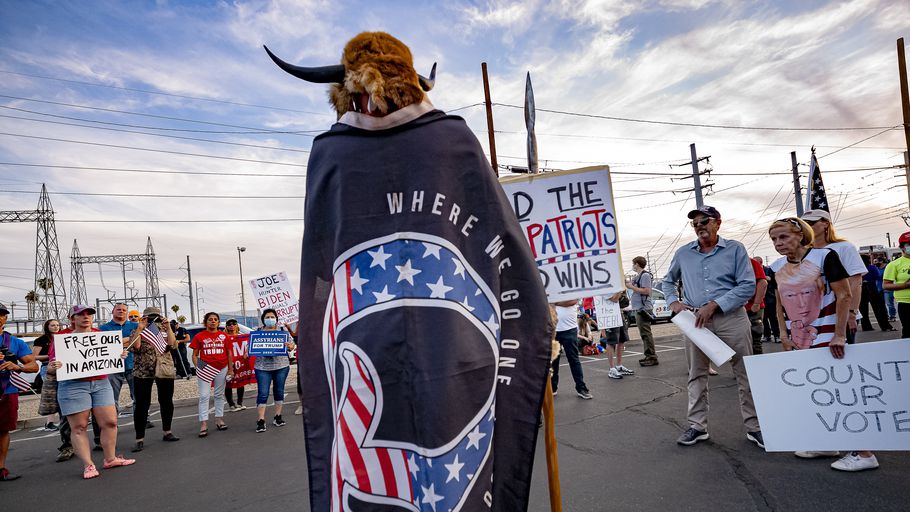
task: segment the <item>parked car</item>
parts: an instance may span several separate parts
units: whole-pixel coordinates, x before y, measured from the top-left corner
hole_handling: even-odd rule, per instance
[[[655,318],[655,323],[663,321],[669,322],[673,315],[672,311],[670,309],[663,292],[655,288],[651,288],[651,295],[653,306],[653,311]],[[623,309],[623,311],[630,326],[635,324],[635,316],[631,306]],[[627,289],[627,293],[631,299],[632,291]]]

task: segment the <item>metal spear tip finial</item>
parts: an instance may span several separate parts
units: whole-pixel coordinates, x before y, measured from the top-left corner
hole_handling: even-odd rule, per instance
[[[424,92],[429,92],[435,85],[435,80],[437,65],[434,61],[429,78],[427,78],[419,74],[418,75],[420,85]]]

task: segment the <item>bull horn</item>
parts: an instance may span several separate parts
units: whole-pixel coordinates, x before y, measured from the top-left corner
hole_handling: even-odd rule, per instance
[[[435,84],[435,79],[437,63],[434,63],[431,70],[430,77],[426,78],[418,73],[418,75],[421,88],[426,92],[428,92],[433,88]]]
[[[290,64],[282,60],[275,55],[263,44],[265,50],[273,61],[281,68],[288,73],[303,80],[314,83],[344,83],[345,69],[342,64],[317,67],[302,67]]]

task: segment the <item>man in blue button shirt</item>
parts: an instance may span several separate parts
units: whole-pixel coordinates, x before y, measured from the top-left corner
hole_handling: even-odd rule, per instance
[[[678,249],[674,255],[669,270],[662,283],[662,288],[671,309],[676,314],[688,308],[696,314],[696,326],[709,329],[736,352],[731,362],[739,390],[741,409],[747,439],[760,447],[764,447],[745,366],[742,357],[753,354],[750,324],[744,305],[753,295],[756,283],[752,265],[745,247],[739,241],[727,240],[718,236],[721,220],[721,214],[710,205],[689,212],[688,216],[698,239]],[[691,426],[676,440],[679,444],[688,446],[710,438],[707,431],[709,358],[686,337],[685,341],[689,368],[687,420]],[[681,283],[683,287],[683,299],[679,298],[678,287]]]
[[[129,307],[124,303],[116,303],[112,311],[112,320],[98,327],[102,331],[112,331],[121,330],[124,341],[128,340],[133,331],[138,328],[138,323],[128,320],[128,315]],[[132,378],[133,364],[133,352],[130,351],[124,362],[124,372],[122,373],[107,375],[110,382],[114,393],[115,405],[119,414],[119,399],[122,388],[125,382],[128,386],[131,398],[134,402],[133,393],[133,383]],[[96,445],[100,447],[100,439],[96,439]],[[100,430],[96,429],[95,431],[100,434]],[[94,415],[93,417],[93,427],[94,425]]]

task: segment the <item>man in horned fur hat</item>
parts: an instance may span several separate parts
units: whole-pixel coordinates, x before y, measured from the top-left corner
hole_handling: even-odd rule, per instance
[[[435,68],[428,79],[417,75],[409,47],[386,33],[370,32],[358,35],[346,44],[340,65],[304,69],[268,55],[287,72],[310,82],[328,83],[339,122],[314,140],[308,168],[301,278],[299,350],[312,510],[526,510],[540,407],[548,371],[550,330],[545,292],[521,228],[479,144],[462,119],[436,110],[424,94],[434,85]]]

